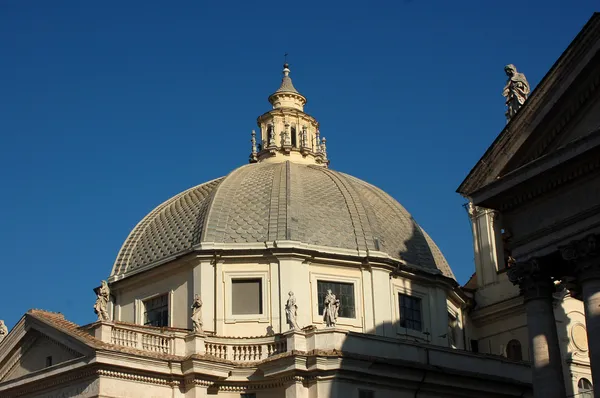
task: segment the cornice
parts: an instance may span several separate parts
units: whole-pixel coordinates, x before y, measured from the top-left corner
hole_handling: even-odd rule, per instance
[[[553,152],[515,170],[503,177],[472,193],[472,197],[475,202],[485,204],[511,190],[511,196],[504,195],[497,209],[504,212],[559,188],[575,180],[586,176],[600,169],[600,158],[591,155],[593,151],[600,147],[600,130],[596,130],[588,135],[570,143]],[[535,178],[536,184],[525,184]],[[551,169],[554,173],[552,175],[548,174]],[[521,193],[513,193],[519,189]],[[567,162],[571,163],[564,166]]]
[[[487,322],[494,322],[503,319],[507,317],[525,313],[525,308],[523,304],[523,299],[520,295],[515,297],[474,310],[470,313],[471,319],[475,324],[481,324]]]
[[[539,144],[538,149],[522,163],[526,164],[542,156],[547,149],[558,135],[569,127],[569,123],[573,120],[574,116],[582,114],[578,111],[582,108],[589,107],[590,103],[588,100],[598,91],[598,87],[600,87],[600,75],[596,74],[591,77],[589,83],[582,92],[580,92],[578,97],[571,102],[569,108],[563,112],[561,117],[550,131],[545,132],[543,141]]]
[[[261,122],[266,118],[270,118],[274,116],[283,116],[302,117],[307,119],[312,122],[318,127],[319,125],[318,121],[314,117],[303,111],[295,108],[289,107],[283,107],[274,109],[268,111],[257,117],[257,123],[259,128]]]
[[[560,174],[555,178],[548,181],[543,185],[514,197],[513,199],[502,203],[500,210],[501,212],[505,212],[514,208],[524,203],[535,199],[559,188],[577,179],[581,178],[594,172],[600,168],[600,158],[596,158],[593,162],[582,164],[573,170],[569,170]]]
[[[97,375],[97,369],[90,367],[83,368],[72,371],[45,378],[19,386],[3,392],[2,393],[2,398],[11,398],[31,394],[39,391],[46,390],[51,388],[87,378],[95,378]]]
[[[244,255],[254,259],[261,258],[269,258],[285,256],[296,256],[307,259],[313,262],[334,262],[359,265],[367,263],[373,266],[383,267],[390,270],[401,269],[413,273],[449,281],[451,285],[459,286],[456,281],[443,275],[439,270],[428,269],[391,257],[384,252],[369,250],[362,250],[358,253],[352,249],[343,249],[309,244],[296,241],[277,240],[272,242],[252,243],[222,243],[202,242],[196,246],[193,251],[187,251],[165,261],[161,261],[138,268],[131,272],[121,276],[119,280],[114,280],[110,284],[119,282],[118,289],[122,288],[123,282],[133,276],[152,271],[167,263],[173,262],[176,258],[193,253],[200,258],[213,258],[216,254],[220,262],[229,258],[241,259]]]

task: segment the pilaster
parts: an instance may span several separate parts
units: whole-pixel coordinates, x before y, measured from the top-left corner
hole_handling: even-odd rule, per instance
[[[554,285],[549,272],[550,264],[542,264],[536,259],[526,262],[513,262],[508,270],[509,280],[514,284],[519,286],[521,293],[524,297],[527,320],[528,332],[531,350],[533,385],[535,398],[561,398],[566,396],[562,367],[562,360],[554,314],[553,299]]]

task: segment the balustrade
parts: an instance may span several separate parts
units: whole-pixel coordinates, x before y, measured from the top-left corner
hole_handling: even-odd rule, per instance
[[[148,332],[138,326],[114,325],[107,325],[110,329],[110,344],[163,354],[188,355],[196,353],[205,354],[217,358],[234,362],[256,362],[286,352],[287,346],[286,339],[279,336],[274,336],[251,338],[231,338],[211,336],[200,336],[200,342],[204,347],[205,352],[198,348],[186,347],[184,340],[188,338],[183,332],[168,333]]]

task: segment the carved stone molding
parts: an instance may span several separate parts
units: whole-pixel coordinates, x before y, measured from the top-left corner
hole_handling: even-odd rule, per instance
[[[575,273],[579,282],[589,279],[600,279],[600,254],[598,238],[595,235],[591,234],[582,239],[573,241],[566,245],[559,248],[563,259],[573,265]]]
[[[552,295],[555,290],[554,284],[549,272],[545,268],[541,266],[538,260],[534,259],[525,262],[512,262],[507,271],[507,275],[510,281],[515,285],[519,286],[521,293],[526,301],[536,299],[552,299]]]

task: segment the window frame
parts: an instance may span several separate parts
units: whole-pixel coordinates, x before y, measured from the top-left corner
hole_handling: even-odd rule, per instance
[[[342,276],[320,272],[310,272],[312,319],[313,324],[320,324],[324,326],[323,315],[319,313],[319,308],[321,304],[318,299],[318,281],[337,283],[345,283],[353,285],[355,314],[355,318],[348,318],[339,316],[336,325],[337,326],[363,327],[362,302],[362,289],[360,276]]]
[[[324,307],[321,313],[322,304],[324,297],[320,299],[319,296],[319,283],[344,285],[350,286],[352,290],[353,294],[353,307],[354,317],[345,317],[343,318],[354,319],[356,318],[356,296],[354,287],[353,283],[347,282],[334,281],[321,279],[317,279],[317,297],[319,316],[323,317],[324,311]],[[336,298],[340,300],[340,310],[343,304],[344,306],[342,299],[339,294],[336,294]],[[343,317],[338,314],[338,318]],[[338,312],[341,314],[341,311]]]
[[[512,338],[506,343],[505,352],[505,357],[510,360],[513,361],[523,361],[523,344],[518,339],[514,338]],[[513,358],[509,355],[509,351],[512,349],[509,347],[517,346],[512,342],[514,342],[518,343],[519,353],[520,358]]]
[[[169,291],[163,292],[156,294],[149,295],[135,300],[134,307],[134,315],[135,323],[144,326],[149,326],[156,327],[158,326],[145,325],[144,319],[145,311],[145,302],[156,298],[165,295],[167,296],[167,309],[168,313],[167,317],[168,323],[167,325],[161,327],[172,327],[173,323],[173,297],[174,291],[170,289]]]
[[[246,315],[252,315],[256,316],[257,315],[261,316],[264,315],[264,304],[262,295],[262,291],[263,279],[261,278],[231,278],[231,287],[232,315],[236,317]],[[252,313],[233,313],[234,299],[235,285],[240,282],[253,282],[258,283],[258,290],[259,294],[258,301],[258,312]]]
[[[431,320],[430,314],[432,313],[430,296],[434,294],[437,298],[437,292],[430,292],[429,287],[422,287],[413,283],[405,285],[401,285],[398,283],[406,283],[406,281],[400,280],[394,280],[392,297],[394,313],[394,323],[396,326],[396,334],[399,336],[409,336],[427,341],[431,341],[436,337],[431,335],[432,331]],[[411,296],[421,299],[421,313],[422,331],[418,331],[400,326],[400,294]]]
[[[589,397],[592,398],[594,395],[594,386],[590,379],[589,378],[584,376],[585,377],[580,377],[577,381],[577,393],[579,397],[585,398]],[[590,388],[585,387],[581,385],[584,381],[590,384]]]
[[[419,297],[399,292],[397,296],[399,311],[399,323],[400,327],[412,330],[413,331],[422,333],[424,332],[423,311],[423,301],[421,297]],[[405,327],[401,325],[402,319],[402,297],[405,297],[412,301],[414,305],[418,305],[418,311],[419,317],[418,322],[420,326],[420,329],[418,329],[406,326]],[[405,319],[409,322],[417,322],[417,319],[409,319]],[[409,308],[409,309],[415,310],[415,308]]]
[[[259,322],[264,323],[269,322],[270,305],[269,296],[269,284],[268,271],[224,271],[225,297],[224,296],[225,307],[225,323],[232,324],[242,322]],[[233,280],[242,280],[244,279],[260,279],[261,283],[261,292],[262,314],[241,314],[237,315],[233,314]]]

